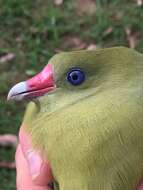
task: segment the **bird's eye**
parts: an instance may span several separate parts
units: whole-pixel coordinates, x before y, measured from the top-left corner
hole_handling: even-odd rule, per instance
[[[67,74],[67,78],[68,82],[69,82],[73,85],[79,85],[84,82],[85,78],[85,76],[84,72],[80,69],[74,68],[75,69],[71,69]]]

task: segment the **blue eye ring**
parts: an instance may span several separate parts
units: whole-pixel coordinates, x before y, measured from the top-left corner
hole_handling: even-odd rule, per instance
[[[72,68],[67,74],[67,81],[73,85],[75,86],[79,85],[83,83],[85,79],[85,74],[81,69],[77,68]]]

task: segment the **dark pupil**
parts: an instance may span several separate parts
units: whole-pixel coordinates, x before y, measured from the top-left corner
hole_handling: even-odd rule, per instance
[[[72,77],[73,80],[77,80],[78,79],[78,75],[77,74],[73,74]]]

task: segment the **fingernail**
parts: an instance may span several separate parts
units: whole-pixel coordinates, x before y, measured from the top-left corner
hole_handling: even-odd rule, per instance
[[[27,159],[29,166],[30,173],[32,177],[32,179],[36,178],[39,174],[40,176],[40,170],[43,162],[41,158],[38,153],[34,152],[36,151],[30,150],[32,151],[28,151],[27,155]]]

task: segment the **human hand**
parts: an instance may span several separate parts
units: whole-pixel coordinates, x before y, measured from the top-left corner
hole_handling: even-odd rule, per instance
[[[19,138],[19,144],[17,148],[15,159],[16,159],[17,178],[16,180],[17,186],[17,190],[51,190],[50,186],[47,184],[50,184],[51,183],[53,179],[50,167],[48,162],[41,157],[43,156],[39,153],[41,152],[36,151],[32,148],[31,141],[30,137],[24,132],[23,127],[20,129]]]

